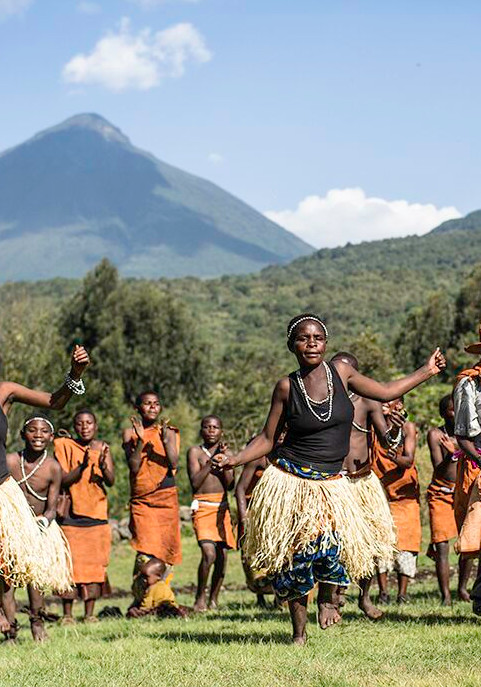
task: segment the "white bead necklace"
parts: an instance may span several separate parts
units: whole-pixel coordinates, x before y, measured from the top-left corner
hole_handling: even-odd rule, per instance
[[[326,398],[320,401],[312,399],[308,394],[299,370],[296,373],[297,380],[307,406],[311,413],[321,422],[327,422],[331,419],[333,407],[333,399],[334,393],[332,373],[329,367],[325,361],[321,361],[325,370],[328,394]],[[318,414],[311,405],[320,405],[328,402],[328,408],[326,412]]]
[[[47,496],[42,496],[37,493],[30,485],[28,480],[38,471],[45,461],[47,457],[47,450],[45,450],[42,455],[39,461],[32,471],[27,475],[25,471],[25,464],[24,451],[21,452],[21,465],[22,479],[17,482],[20,485],[24,483],[27,490],[36,498],[41,501],[47,501]]]
[[[363,427],[353,420],[352,422],[352,426],[357,430],[362,433],[367,434],[371,431],[367,428]],[[354,392],[349,392],[348,396],[351,402],[355,394],[354,393]]]

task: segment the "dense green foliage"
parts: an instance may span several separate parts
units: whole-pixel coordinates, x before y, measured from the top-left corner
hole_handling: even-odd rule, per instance
[[[122,513],[127,501],[127,476],[120,446],[120,430],[128,424],[134,396],[143,388],[157,388],[166,407],[163,414],[181,428],[183,450],[196,441],[200,416],[214,411],[223,417],[227,439],[237,449],[263,424],[273,386],[278,378],[296,367],[285,345],[285,325],[297,312],[314,311],[326,319],[330,332],[329,353],[347,349],[359,357],[361,370],[382,380],[401,375],[422,364],[437,344],[448,352],[449,367],[445,375],[410,394],[406,402],[423,435],[426,427],[437,421],[437,402],[451,387],[454,371],[474,360],[463,352],[464,343],[477,340],[477,325],[481,311],[481,229],[382,241],[322,251],[282,267],[270,267],[255,275],[225,277],[208,281],[191,278],[153,281],[120,279],[115,268],[105,259],[79,283],[61,280],[31,284],[6,284],[0,288],[0,349],[4,378],[20,380],[28,385],[55,388],[68,364],[68,352],[75,340],[82,340],[92,353],[93,364],[87,375],[87,396],[80,401],[97,411],[101,437],[111,442],[117,458],[119,479],[110,499],[114,514]],[[11,443],[15,443],[24,409],[17,407],[11,418]],[[57,423],[69,427],[75,401],[63,412],[54,416]],[[188,502],[189,490],[184,469],[179,474],[182,502]]]

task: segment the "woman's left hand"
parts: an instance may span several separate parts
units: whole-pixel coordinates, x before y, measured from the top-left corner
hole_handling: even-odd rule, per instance
[[[72,353],[71,360],[71,370],[73,378],[80,379],[84,371],[90,364],[90,358],[88,353],[84,347],[76,344]]]

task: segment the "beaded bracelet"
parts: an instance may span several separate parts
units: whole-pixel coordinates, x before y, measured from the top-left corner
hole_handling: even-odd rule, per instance
[[[68,372],[65,378],[65,384],[72,393],[76,395],[82,395],[86,392],[85,386],[82,379],[76,380],[72,379],[72,378]]]

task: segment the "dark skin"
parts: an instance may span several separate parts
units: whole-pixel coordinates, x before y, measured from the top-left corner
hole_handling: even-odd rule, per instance
[[[36,407],[58,410],[63,409],[72,396],[72,391],[64,384],[53,392],[48,392],[31,389],[15,382],[8,381],[0,382],[0,406],[6,416],[14,403],[20,403]],[[76,345],[72,351],[71,362],[70,377],[76,381],[80,380],[85,370],[90,363],[89,355],[83,346]],[[0,631],[4,632],[8,632],[10,626],[3,611],[0,608]]]
[[[416,425],[412,422],[405,422],[403,427],[404,440],[399,450],[389,449],[388,456],[399,469],[403,471],[413,466],[415,461],[416,441],[417,434]],[[401,413],[403,410],[403,403],[401,397],[389,403],[383,403],[383,412],[390,427],[392,423],[392,416],[394,412]],[[398,600],[406,598],[409,580],[408,576],[398,573]],[[388,598],[388,582],[387,573],[378,573],[378,580],[380,592],[380,598],[384,600]]]
[[[53,434],[49,424],[42,420],[35,420],[28,423],[22,432],[22,437],[25,443],[24,456],[24,469],[27,476],[36,468],[35,473],[27,482],[39,496],[46,497],[46,501],[36,498],[27,488],[25,482],[19,485],[36,516],[44,516],[50,523],[56,516],[56,505],[60,489],[62,475],[60,466],[54,458],[49,456],[45,459],[40,468],[36,469],[40,463],[45,451],[50,447],[53,440]],[[39,612],[44,606],[43,594],[28,584],[29,603],[31,615],[38,617]],[[18,482],[23,478],[21,467],[21,453],[7,454],[7,466],[12,477]],[[9,588],[4,595],[4,605],[8,621],[14,624],[16,607],[13,587]],[[35,641],[41,642],[48,638],[44,626],[43,621],[39,620],[31,624],[32,635]]]
[[[346,391],[349,389],[361,396],[380,401],[388,401],[399,397],[440,372],[446,365],[444,357],[437,348],[426,364],[414,372],[401,379],[385,383],[380,383],[361,374],[350,365],[341,361],[334,362]],[[326,398],[328,392],[326,374],[322,363],[326,353],[326,337],[322,326],[314,320],[305,320],[296,327],[290,349],[296,356],[308,395],[312,398],[320,400]],[[286,412],[290,386],[289,377],[284,377],[277,383],[273,393],[269,414],[262,432],[250,442],[248,446],[235,456],[221,456],[214,458],[220,467],[232,468],[255,460],[271,452],[285,424]],[[334,602],[336,585],[320,585],[324,588],[320,594],[318,619],[321,628],[325,629],[339,622],[341,618]],[[305,629],[307,617],[307,605],[301,598],[289,602],[293,627],[293,642],[301,645],[306,642]]]
[[[142,452],[146,451],[150,460],[156,460],[156,455],[151,442],[144,443],[144,430],[153,426],[158,427],[159,434],[165,448],[166,456],[174,473],[178,467],[179,457],[177,447],[175,431],[169,427],[167,421],[161,420],[159,425],[159,416],[162,410],[159,398],[154,392],[143,395],[140,405],[136,407],[140,415],[140,420],[135,417],[131,417],[132,427],[123,431],[123,445],[130,472],[131,483],[139,472],[142,460]]]
[[[433,479],[440,478],[453,483],[453,488],[456,479],[457,463],[453,461],[453,454],[458,448],[454,433],[454,404],[452,398],[442,416],[445,431],[438,427],[429,429],[427,439],[433,470]],[[427,554],[435,561],[438,581],[441,593],[442,605],[451,605],[451,595],[449,585],[450,574],[449,565],[449,541],[443,541],[429,546]],[[466,588],[467,580],[463,580],[466,571],[460,565],[459,578],[460,593],[462,593],[462,587]]]
[[[91,451],[100,451],[99,466],[102,474],[101,478],[92,472],[91,479],[96,481],[101,485],[109,487],[113,486],[115,479],[113,459],[108,444],[96,438],[98,427],[94,416],[87,412],[76,415],[74,422],[74,428],[77,435],[77,440],[85,449],[84,459],[76,468],[67,473],[62,470],[62,486],[65,490],[81,479],[85,471],[92,468],[90,457]],[[89,599],[84,602],[85,612],[85,618],[94,618],[95,599]],[[73,600],[63,599],[64,618],[72,619]]]
[[[187,453],[187,460],[188,472],[193,494],[205,494],[208,498],[209,494],[225,492],[234,488],[234,470],[219,470],[212,464],[212,457],[219,452],[226,452],[227,447],[222,442],[222,426],[218,418],[208,417],[202,421],[200,433],[202,440],[202,446],[208,451],[209,455],[199,446],[191,447]],[[201,559],[198,570],[198,583],[194,608],[194,612],[202,612],[210,608],[217,607],[219,593],[225,574],[225,570],[227,561],[226,550],[223,546],[209,542],[200,543],[201,551]],[[213,565],[213,570],[209,600],[206,597],[206,591],[210,570]]]

